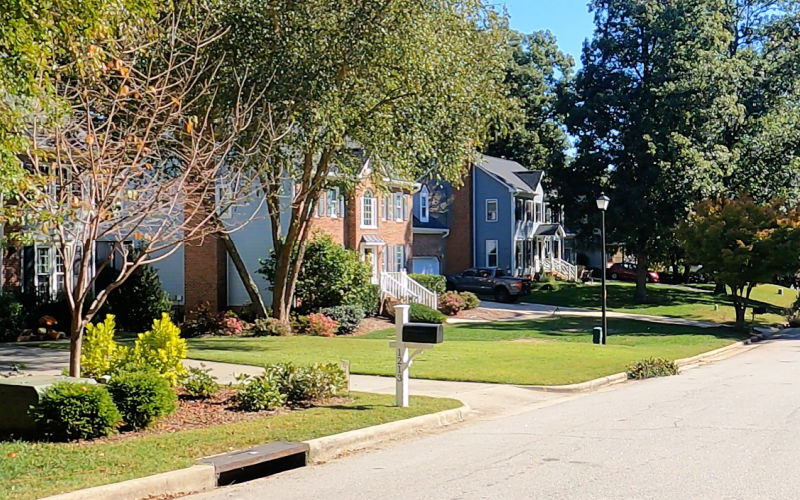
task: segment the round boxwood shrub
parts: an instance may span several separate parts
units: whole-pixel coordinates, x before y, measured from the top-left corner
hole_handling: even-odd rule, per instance
[[[320,309],[319,312],[332,319],[338,322],[339,326],[336,333],[340,335],[350,334],[356,331],[365,315],[362,307],[355,305],[345,305]]]
[[[480,304],[480,300],[478,299],[477,295],[471,292],[464,291],[459,293],[459,294],[463,301],[464,305],[464,310],[469,310],[477,308]]]
[[[30,413],[38,428],[45,438],[62,441],[80,439],[90,439],[111,434],[120,422],[121,416],[109,393],[104,387],[93,384],[69,382],[60,382],[51,386],[42,396],[37,404],[31,408]]]
[[[177,395],[170,387],[169,382],[154,369],[143,369],[141,370],[121,373],[113,377],[108,384],[108,389],[121,413],[124,420],[132,429],[143,429],[148,427],[159,417],[171,414],[177,410]]]
[[[679,371],[677,364],[673,361],[662,358],[650,358],[631,363],[627,368],[627,372],[628,378],[639,380],[654,377],[677,375]]]
[[[409,321],[419,323],[427,323],[444,324],[448,318],[445,315],[438,311],[424,305],[416,303],[411,303],[409,310]]]

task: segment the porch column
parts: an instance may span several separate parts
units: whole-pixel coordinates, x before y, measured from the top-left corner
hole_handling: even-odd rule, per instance
[[[555,246],[553,237],[549,237],[550,253],[550,258],[551,270],[554,270],[554,258],[555,254],[554,247]]]

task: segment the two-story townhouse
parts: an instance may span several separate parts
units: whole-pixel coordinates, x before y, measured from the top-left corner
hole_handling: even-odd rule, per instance
[[[543,273],[552,273],[567,278],[575,278],[575,267],[564,259],[567,254],[567,234],[562,224],[563,216],[562,211],[550,205],[542,183],[545,173],[540,170],[529,170],[517,162],[483,155],[476,164],[471,166],[462,186],[453,192],[451,208],[453,222],[447,242],[447,272],[457,272],[469,267],[494,267],[506,270],[515,276],[533,276]]]
[[[423,274],[440,274],[446,267],[446,239],[449,235],[451,223],[449,205],[452,200],[452,189],[450,183],[428,181],[422,183],[421,188],[414,194],[413,229],[413,255],[411,266],[413,272]]]

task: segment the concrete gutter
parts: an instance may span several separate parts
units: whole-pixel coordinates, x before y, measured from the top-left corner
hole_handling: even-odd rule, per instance
[[[214,465],[204,464],[136,479],[94,487],[48,497],[42,500],[138,500],[168,496],[179,496],[211,490],[216,487],[216,478]]]
[[[473,412],[468,405],[458,408],[396,421],[305,441],[309,446],[308,463],[317,463],[330,460],[348,452],[364,449],[377,444],[444,427],[465,421]]]

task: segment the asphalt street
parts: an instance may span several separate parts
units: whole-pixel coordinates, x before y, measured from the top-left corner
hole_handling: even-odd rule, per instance
[[[763,341],[758,347],[726,360],[688,370],[679,376],[629,383],[510,416],[458,425],[444,432],[393,443],[375,450],[198,495],[194,499],[300,499],[321,498],[344,499],[608,498],[773,498],[777,499],[800,498],[800,379],[800,337]]]

